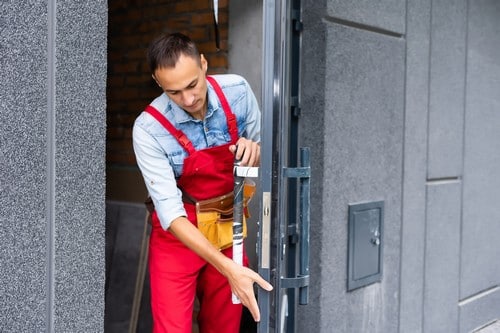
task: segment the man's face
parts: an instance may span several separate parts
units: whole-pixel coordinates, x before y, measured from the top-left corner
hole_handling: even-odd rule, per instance
[[[160,86],[173,102],[197,119],[203,119],[206,109],[207,84],[205,79],[207,68],[207,63],[202,54],[199,62],[190,57],[181,54],[174,68],[159,68],[154,72],[153,77]]]

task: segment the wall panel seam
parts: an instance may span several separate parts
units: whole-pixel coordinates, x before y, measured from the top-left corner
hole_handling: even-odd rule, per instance
[[[398,331],[401,331],[402,300],[402,289],[403,283],[402,279],[403,273],[403,265],[402,263],[404,250],[403,252],[404,231],[405,225],[404,221],[405,217],[405,179],[406,175],[405,166],[407,156],[406,141],[407,130],[406,126],[407,118],[407,111],[408,75],[408,40],[405,40],[404,69],[403,106],[404,104],[403,113],[403,124],[402,147],[401,172],[401,201],[400,210],[402,219],[399,234],[399,247],[401,250],[399,261],[399,276],[398,287],[399,291],[398,296],[398,308],[397,325]],[[405,32],[408,33],[408,1],[405,1]]]
[[[369,25],[352,21],[347,20],[336,17],[328,16],[324,16],[323,19],[328,22],[337,24],[366,31],[372,32],[384,35],[391,37],[400,38],[404,38],[405,36],[404,34]]]
[[[466,121],[467,99],[467,87],[468,43],[468,35],[469,27],[468,29],[469,19],[468,21],[469,13],[469,1],[465,0],[465,25],[464,58],[464,66],[463,99],[462,129],[462,174],[465,178],[465,166],[466,144]],[[462,258],[463,242],[464,234],[463,236],[464,224],[464,183],[462,180],[461,189],[460,222],[459,256],[459,261],[458,292],[458,299],[462,298]]]
[[[47,300],[46,305],[47,317],[46,322],[47,332],[54,332],[54,300],[55,296],[54,283],[54,279],[55,265],[54,261],[55,247],[55,234],[54,230],[55,216],[55,200],[56,195],[55,182],[56,175],[55,168],[56,140],[55,136],[56,122],[55,110],[56,106],[56,83],[55,85],[56,68],[56,0],[49,0],[47,3],[47,27],[48,31],[47,48],[47,208],[47,219],[46,223],[47,239],[47,256],[46,260],[47,270]]]
[[[427,99],[427,111],[426,115],[427,119],[426,154],[426,162],[427,166],[426,175],[426,180],[429,175],[429,166],[430,134],[430,113],[432,70],[432,50],[433,42],[432,38],[433,16],[433,1],[430,0],[429,17],[429,32],[428,55],[427,62],[428,66]],[[427,255],[428,249],[427,238],[429,214],[428,209],[429,191],[426,183],[425,198],[425,220],[423,230],[424,235],[423,254],[422,290],[421,315],[421,328],[423,333],[425,327],[425,309],[426,299],[425,295],[427,270]]]
[[[463,306],[469,303],[471,303],[479,299],[497,292],[500,292],[500,286],[497,285],[484,290],[482,290],[461,300],[460,300],[458,304],[459,306]]]
[[[446,184],[457,183],[462,182],[462,177],[457,176],[455,177],[444,177],[427,179],[426,184],[427,185],[441,185]]]

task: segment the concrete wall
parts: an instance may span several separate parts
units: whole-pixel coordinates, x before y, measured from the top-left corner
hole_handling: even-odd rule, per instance
[[[2,1],[0,19],[2,32],[0,36],[0,104],[0,259],[0,332],[102,332],[104,310],[104,191],[105,108],[107,5],[104,1],[67,2],[45,1],[34,2]]]
[[[311,268],[311,305],[299,310],[298,331],[331,332],[333,326],[336,332],[397,332],[398,312],[399,265],[400,259],[399,242],[401,211],[402,160],[403,156],[405,44],[401,36],[404,32],[404,4],[391,4],[387,1],[378,2],[377,9],[368,3],[362,5],[349,2],[330,2],[304,1],[303,6],[304,31],[303,40],[302,108],[303,112],[301,145],[312,147],[312,157],[311,258],[315,258]],[[383,277],[382,282],[346,293],[347,245],[347,210],[350,203],[385,200]],[[387,6],[392,11],[384,11]]]
[[[500,215],[494,201],[499,195],[500,143],[500,80],[500,42],[497,37],[500,30],[500,5],[494,1],[378,1],[306,1],[302,2],[304,25],[302,57],[302,122],[301,145],[311,147],[313,162],[311,258],[321,258],[311,263],[311,304],[299,310],[299,331],[342,332],[468,332],[500,318],[499,267],[496,263],[500,249],[498,241]],[[350,292],[346,292],[347,226],[348,203],[385,200],[383,281]]]

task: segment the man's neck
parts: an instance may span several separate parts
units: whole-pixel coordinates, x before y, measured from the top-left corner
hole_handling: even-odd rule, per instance
[[[194,113],[190,113],[191,116],[196,119],[200,120],[204,120],[205,116],[207,112],[207,102],[205,102],[205,104],[201,110],[199,111],[201,112]]]

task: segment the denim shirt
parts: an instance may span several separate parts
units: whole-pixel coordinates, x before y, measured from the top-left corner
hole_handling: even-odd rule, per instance
[[[177,186],[176,179],[181,176],[184,160],[188,155],[173,136],[155,119],[148,113],[142,112],[135,121],[133,128],[133,146],[137,162],[143,176],[148,191],[152,199],[163,229],[167,230],[173,220],[186,214],[182,201],[182,195]],[[171,122],[173,126],[182,131],[192,143],[196,150],[228,144],[231,140],[224,111],[214,89],[207,83],[207,111],[204,120],[196,119],[179,107],[164,93],[155,99],[151,104]],[[222,89],[233,113],[236,117],[239,137],[244,137],[256,142],[260,142],[260,111],[255,96],[246,80],[240,76],[232,74],[213,76]]]

